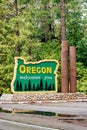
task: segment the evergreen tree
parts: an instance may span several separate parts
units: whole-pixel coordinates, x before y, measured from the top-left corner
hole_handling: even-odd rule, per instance
[[[23,90],[22,83],[23,82],[20,82],[19,91],[22,91]]]
[[[52,90],[51,85],[51,84],[50,82],[49,90]]]
[[[40,89],[40,87],[38,83],[37,86],[36,90],[39,91]]]
[[[17,79],[16,86],[15,90],[18,91],[19,91],[19,87],[20,88],[18,80]]]
[[[47,91],[48,88],[48,84],[46,80],[45,85],[45,90]]]
[[[61,41],[62,45],[61,54],[61,79],[62,91],[63,93],[67,93],[68,91],[68,44],[66,40],[67,40],[66,37],[67,39],[66,34],[66,11],[65,4],[66,6],[65,0],[60,0],[61,10]]]
[[[42,92],[43,88],[43,82],[41,78],[40,83],[40,89]]]
[[[35,84],[33,84],[33,91],[35,91]]]
[[[28,86],[28,91],[31,91],[31,81],[29,79]]]
[[[0,88],[3,88],[5,94],[6,93],[10,93],[10,85],[12,80],[14,67],[14,58],[15,56],[19,56],[24,57],[26,61],[36,61],[47,58],[45,59],[55,59],[59,61],[61,66],[60,58],[61,44],[61,31],[62,33],[61,26],[61,15],[60,0],[0,0]],[[65,11],[66,15],[66,38],[69,42],[69,46],[71,45],[75,45],[77,49],[77,83],[78,91],[83,91],[83,88],[86,92],[86,80],[87,74],[86,76],[87,64],[87,33],[87,1],[85,0],[67,0],[66,3],[66,7]],[[58,75],[58,80],[61,80],[61,75],[60,73],[61,69],[59,66]],[[58,85],[61,89],[60,83],[59,81]],[[43,90],[43,89],[39,87],[39,89]],[[47,89],[46,86],[45,84],[45,88]],[[52,88],[53,84],[51,87]],[[15,90],[18,91],[20,90]]]
[[[24,92],[25,91],[27,91],[27,85],[25,84]]]

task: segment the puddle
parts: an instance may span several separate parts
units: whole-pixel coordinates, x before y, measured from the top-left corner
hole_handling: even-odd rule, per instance
[[[11,112],[11,110],[7,110],[0,108],[0,112],[9,113],[13,113],[26,114],[32,114],[36,115],[49,116],[54,116],[62,118],[67,118],[76,117],[76,115],[62,114],[57,113],[53,112],[40,111],[30,110],[17,109],[13,109]]]
[[[61,117],[65,118],[68,117],[66,118],[78,117],[76,115],[64,114],[57,114],[56,112],[56,116],[60,117],[63,118]]]
[[[45,116],[49,116],[53,117],[51,116],[57,117],[57,119],[62,121],[63,122],[75,124],[87,127],[87,119],[83,118],[85,117],[80,117],[76,115],[62,114],[57,113],[53,112],[38,111],[30,110],[16,109],[8,110],[10,109],[6,110],[6,108],[0,108],[0,112],[7,113],[12,113],[17,114],[15,113],[20,114],[27,114],[40,115]]]
[[[12,113],[12,111],[8,110],[7,110],[0,108],[0,112],[8,113]]]
[[[18,111],[14,113],[28,114],[43,115],[44,116],[56,116],[56,113],[52,112],[48,112],[40,111],[35,111],[29,110],[31,111],[22,111],[18,112]]]
[[[26,114],[32,114],[46,116],[56,116],[56,113],[52,112],[38,111],[33,110],[29,110],[17,109],[13,109],[12,111],[8,110],[7,110],[0,108],[0,112],[9,113],[13,113]]]

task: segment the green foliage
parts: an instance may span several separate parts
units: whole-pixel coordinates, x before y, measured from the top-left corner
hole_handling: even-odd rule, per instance
[[[40,51],[41,50],[39,55],[41,56],[41,59],[46,59],[44,58],[49,59],[55,59],[59,61],[60,61],[60,57],[61,53],[60,54],[61,50],[61,46],[60,43],[59,45],[57,41],[53,40],[54,41],[50,41],[46,43],[47,44],[42,43],[41,47]]]
[[[15,56],[19,56],[23,57],[27,61],[36,61],[46,59],[54,59],[58,60],[61,65],[61,43],[61,32],[60,11],[61,13],[60,6],[60,0],[17,0],[18,4],[18,15],[16,15],[16,10],[14,4],[15,0],[0,0],[0,88],[3,88],[4,92],[6,93],[10,92],[10,84],[13,76],[14,62],[14,58]],[[78,91],[80,91],[87,92],[87,80],[86,82],[87,74],[87,22],[87,4],[86,0],[67,0],[66,3],[66,15],[67,21],[66,19],[67,31],[67,38],[69,42],[69,46],[71,45],[75,45],[77,49],[77,85]],[[59,67],[58,74],[58,81],[59,91],[61,91],[61,67]]]
[[[77,45],[80,40],[81,42],[81,38],[82,39],[84,35],[83,30],[84,32],[84,26],[82,16],[81,2],[74,0],[73,1],[71,0],[71,1],[67,3],[67,11],[66,9],[67,15],[67,37],[69,41],[70,45],[75,45],[76,46]]]
[[[84,66],[81,62],[78,62],[77,65],[77,89],[79,92],[83,92],[87,93],[87,68],[85,67]]]
[[[82,62],[84,65],[85,66],[87,67],[87,36],[85,37],[83,37],[81,41],[78,42],[77,49],[77,53],[78,51],[77,55],[78,61]]]

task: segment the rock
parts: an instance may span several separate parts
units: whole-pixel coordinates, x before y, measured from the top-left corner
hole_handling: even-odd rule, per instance
[[[17,103],[22,102],[22,103],[37,102],[52,102],[67,101],[87,101],[87,95],[83,93],[32,93],[28,94],[3,94],[0,98],[0,102],[10,102]]]

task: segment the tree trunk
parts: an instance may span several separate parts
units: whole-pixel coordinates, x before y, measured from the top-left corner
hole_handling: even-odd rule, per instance
[[[65,0],[61,0],[61,33],[62,41],[65,41],[66,39],[66,18],[65,5]]]
[[[61,6],[61,36],[62,40],[61,38],[62,43],[61,58],[61,81],[62,89],[62,93],[68,93],[69,89],[68,91],[68,44],[66,40],[66,17],[65,4],[65,0],[60,0],[61,4],[60,2]]]
[[[15,13],[16,18],[19,14],[18,11],[18,1],[16,0],[14,1]],[[19,24],[17,20],[16,24],[15,33],[18,38],[20,34],[19,29]],[[16,49],[18,56],[20,56],[21,49],[21,45],[19,44],[17,44]]]
[[[18,16],[18,4],[17,0],[14,1],[15,11],[15,15]],[[19,32],[18,25],[18,21],[16,24],[16,35],[19,36]]]
[[[76,93],[76,47],[75,46],[71,46],[70,49],[70,92],[72,93]]]

